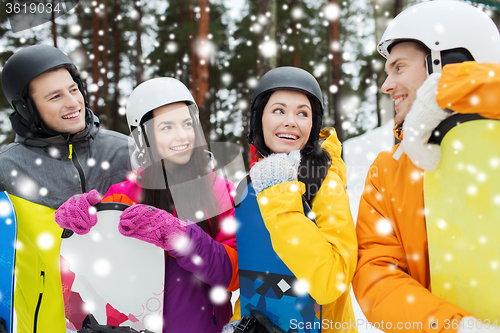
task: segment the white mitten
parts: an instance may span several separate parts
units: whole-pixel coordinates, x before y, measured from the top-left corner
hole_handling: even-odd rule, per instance
[[[438,106],[436,99],[437,88],[442,73],[432,73],[417,91],[416,98],[410,110],[406,116],[403,125],[403,139],[397,151],[394,153],[393,158],[398,161],[403,152],[407,154],[411,161],[417,166],[428,171],[434,171],[437,167],[441,158],[441,149],[439,145],[427,143],[433,131],[439,124],[452,113],[445,111]]]
[[[500,333],[500,329],[496,326],[492,326],[486,323],[483,323],[481,320],[474,317],[465,317],[460,321],[457,333]]]
[[[301,157],[299,149],[286,154],[284,153],[276,154],[272,154],[255,164],[250,171],[250,175],[254,189],[257,195],[267,188],[283,182],[297,181],[298,177],[298,169]]]

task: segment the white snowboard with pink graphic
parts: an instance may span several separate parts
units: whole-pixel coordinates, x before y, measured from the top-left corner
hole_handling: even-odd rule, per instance
[[[121,235],[118,230],[119,216],[129,205],[118,203],[101,203],[96,206],[98,222],[87,235],[76,235],[66,229],[61,244],[61,270],[67,329],[79,330],[86,316],[91,313],[101,325],[129,326],[137,330],[147,329],[156,333],[162,332],[164,268],[164,251],[149,243]]]

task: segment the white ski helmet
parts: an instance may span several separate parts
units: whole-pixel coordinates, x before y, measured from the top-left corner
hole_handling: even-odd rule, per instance
[[[479,9],[463,2],[445,0],[441,1],[427,1],[407,8],[394,18],[385,31],[377,48],[380,54],[386,59],[390,56],[391,44],[407,40],[419,41],[432,51],[427,58],[427,62],[429,73],[436,72],[441,72],[441,67],[447,64],[473,60],[479,63],[500,63],[500,35],[497,27],[490,17]],[[469,51],[469,55],[463,49]]]
[[[199,124],[199,111],[195,101],[189,90],[183,83],[176,79],[167,77],[160,77],[147,80],[136,87],[131,94],[127,102],[126,115],[129,128],[138,147],[142,147],[142,143],[138,135],[141,131],[140,126],[145,115],[162,106],[179,102],[186,102],[192,109],[194,106],[196,121]]]

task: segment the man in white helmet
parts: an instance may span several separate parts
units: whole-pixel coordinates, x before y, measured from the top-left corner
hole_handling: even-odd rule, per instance
[[[426,224],[425,216],[423,180],[424,170],[433,171],[437,166],[441,157],[439,146],[427,142],[437,125],[456,111],[470,113],[470,108],[457,106],[469,105],[470,91],[451,86],[466,81],[469,88],[471,80],[469,74],[477,71],[473,66],[488,63],[500,64],[500,35],[494,23],[485,13],[465,3],[456,1],[433,1],[418,4],[405,10],[391,22],[378,45],[378,51],[387,59],[385,67],[388,76],[381,89],[385,93],[390,94],[395,104],[395,133],[402,143],[379,155],[369,170],[360,204],[357,223],[358,247],[358,266],[353,281],[353,290],[360,305],[369,322],[387,332],[403,330],[413,332],[496,332],[498,328],[488,325],[479,325],[474,315],[460,307],[431,293],[431,285]],[[447,87],[454,93],[453,97],[446,91]],[[468,64],[466,69],[457,67],[463,64]],[[440,87],[437,102],[436,95],[439,83]],[[474,324],[468,325],[470,319]]]

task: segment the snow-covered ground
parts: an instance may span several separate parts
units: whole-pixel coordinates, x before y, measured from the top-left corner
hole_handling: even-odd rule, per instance
[[[393,132],[394,122],[390,121],[381,127],[367,132],[360,136],[347,140],[343,144],[343,157],[347,167],[347,191],[349,196],[351,211],[354,221],[356,222],[360,198],[363,191],[365,179],[370,166],[377,156],[379,152],[390,149],[394,144],[394,136]],[[368,332],[373,333],[382,332],[369,324],[354,296],[351,290],[351,295],[359,333]]]

